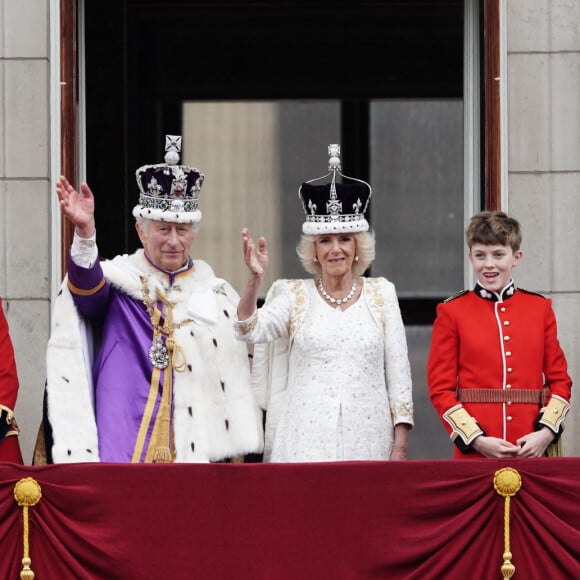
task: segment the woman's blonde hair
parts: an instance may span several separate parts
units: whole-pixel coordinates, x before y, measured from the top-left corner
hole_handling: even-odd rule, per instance
[[[362,275],[371,264],[375,257],[375,236],[373,230],[352,234],[355,240],[357,260],[353,261],[352,268],[353,274],[356,276]],[[322,235],[303,234],[296,249],[302,265],[307,272],[317,277],[322,276],[322,268],[316,258],[315,242]]]

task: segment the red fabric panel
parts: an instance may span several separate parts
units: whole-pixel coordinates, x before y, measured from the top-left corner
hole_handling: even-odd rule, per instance
[[[0,443],[0,462],[6,462],[24,464],[19,443],[18,436],[13,435],[4,438]]]
[[[476,578],[480,580],[501,578],[504,501],[492,488],[495,470],[508,466],[520,471],[523,487],[511,501],[511,549],[517,578],[580,578],[580,458],[559,459],[372,462],[321,464],[118,465],[112,464],[83,464],[34,467],[0,464],[0,578],[17,578],[22,564],[22,511],[13,500],[13,486],[21,477],[34,477],[42,487],[42,500],[30,510],[30,554],[36,579],[150,579],[185,578],[216,579],[331,580]]]
[[[10,337],[8,324],[6,320],[2,306],[2,301],[0,297],[0,403],[13,411],[15,406],[19,387],[13,345]]]

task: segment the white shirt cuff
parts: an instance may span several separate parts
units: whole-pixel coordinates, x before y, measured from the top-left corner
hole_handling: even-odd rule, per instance
[[[86,268],[92,267],[98,259],[98,251],[96,243],[96,230],[90,238],[81,238],[77,233],[75,228],[73,239],[71,246],[71,258],[76,265]]]

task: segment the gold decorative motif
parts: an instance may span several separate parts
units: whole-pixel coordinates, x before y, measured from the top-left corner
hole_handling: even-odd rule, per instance
[[[369,296],[369,305],[384,332],[385,326],[386,328],[383,306],[384,308],[384,298],[380,290],[379,279],[377,278],[365,278],[363,281],[363,286],[368,294]]]
[[[449,423],[453,430],[453,434],[460,437],[467,446],[478,436],[483,434],[483,432],[475,420],[465,409],[461,404],[459,404],[446,411],[443,415],[443,418]]]
[[[468,293],[470,291],[468,290],[463,290],[447,298],[442,302],[447,303]]]
[[[172,448],[171,417],[171,411],[173,392],[173,372],[184,372],[187,366],[186,356],[181,346],[176,343],[174,337],[174,331],[190,323],[189,319],[179,323],[173,323],[173,310],[174,304],[164,295],[157,290],[155,299],[151,298],[147,277],[141,276],[143,302],[149,314],[153,330],[152,345],[149,353],[149,357],[153,367],[151,378],[149,395],[139,429],[136,443],[133,451],[132,462],[140,462],[146,437],[149,431],[157,398],[160,388],[160,372],[164,371],[162,388],[158,411],[152,427],[149,445],[145,458],[145,462],[167,463],[174,461],[174,452]],[[165,335],[165,343],[162,342]]]
[[[303,321],[306,301],[306,291],[304,281],[299,279],[289,281],[290,290],[294,297],[294,306],[291,312],[289,326],[289,335],[291,338],[294,334],[296,329],[300,324]]]
[[[157,291],[155,300],[150,295],[147,278],[142,275],[141,280],[143,297],[142,300],[150,317],[153,329],[153,335],[152,342],[149,353],[150,360],[153,366],[162,370],[166,368],[170,363],[167,341],[172,339],[174,330],[182,327],[192,322],[189,319],[179,323],[173,323],[173,308],[175,304],[168,300],[166,296]],[[163,312],[158,307],[158,302],[161,302],[162,308],[166,314],[161,325],[160,322],[163,316]],[[163,343],[163,334],[167,337],[166,344]]]
[[[31,560],[29,554],[29,532],[28,509],[36,505],[40,500],[42,496],[40,485],[33,478],[29,477],[17,482],[14,488],[14,498],[17,504],[23,508],[23,554],[22,563],[23,567],[20,574],[21,580],[33,580],[35,575],[31,567]]]
[[[30,507],[36,505],[42,497],[40,485],[32,478],[28,477],[17,482],[14,489],[14,497],[17,504],[22,507],[25,506]]]
[[[77,287],[67,278],[67,285],[71,293],[80,296],[90,296],[96,293],[105,285],[106,281],[104,276],[99,283],[94,287],[90,289],[81,289]]]
[[[542,409],[543,415],[540,421],[541,424],[546,426],[556,433],[558,433],[561,425],[570,407],[569,403],[562,398],[556,395],[553,395],[550,400],[547,406]]]
[[[498,494],[504,497],[510,497],[515,495],[521,487],[522,482],[521,477],[518,471],[512,468],[502,468],[495,473],[494,478],[494,488]]]
[[[522,483],[521,477],[517,469],[509,468],[503,468],[495,472],[493,482],[494,488],[498,494],[505,498],[504,507],[504,545],[503,562],[500,569],[504,580],[511,578],[515,573],[515,566],[511,563],[512,555],[510,548],[510,499],[520,490]]]
[[[257,324],[258,320],[258,311],[256,310],[251,316],[250,318],[245,321],[239,321],[239,328],[240,332],[244,335],[254,330]]]
[[[391,413],[391,417],[394,423],[396,418],[397,420],[402,417],[405,418],[413,418],[413,403],[401,402],[403,403],[398,403],[392,408]]]

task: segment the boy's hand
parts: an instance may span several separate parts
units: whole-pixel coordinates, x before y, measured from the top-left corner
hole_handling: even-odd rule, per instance
[[[554,434],[548,427],[543,427],[542,429],[528,434],[518,439],[517,442],[520,448],[517,454],[518,457],[540,457],[544,456],[547,448],[554,441]]]
[[[485,457],[492,458],[508,458],[517,456],[520,449],[519,443],[517,446],[512,444],[505,440],[494,437],[488,437],[483,435],[476,438],[472,445],[473,449]]]

